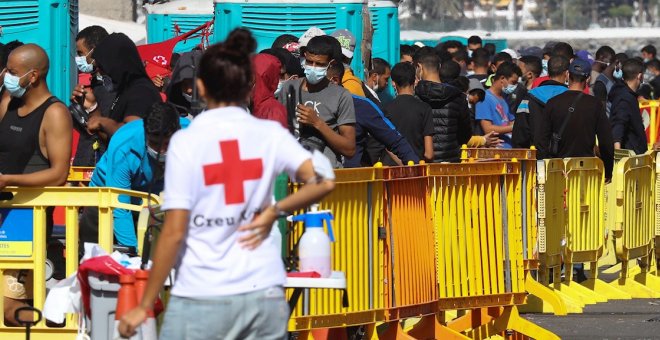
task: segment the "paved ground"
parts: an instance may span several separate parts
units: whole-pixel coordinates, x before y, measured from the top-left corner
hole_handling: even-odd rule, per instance
[[[524,317],[545,328],[552,331],[563,339],[606,339],[610,340],[621,339],[660,339],[660,299],[634,299],[632,300],[618,300],[587,306],[582,314],[570,314],[564,317],[542,314],[525,314]]]

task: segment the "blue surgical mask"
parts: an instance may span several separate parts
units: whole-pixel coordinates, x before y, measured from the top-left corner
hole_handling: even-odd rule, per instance
[[[148,156],[157,161],[160,163],[165,163],[167,152],[160,152],[160,153],[148,146],[147,145],[147,150]]]
[[[504,93],[508,95],[510,95],[514,93],[517,87],[517,84],[508,84],[503,90]]]
[[[75,59],[76,64],[79,71],[83,73],[92,73],[94,68],[94,66],[93,65],[88,63],[87,60],[87,56],[76,56]]]
[[[4,80],[4,86],[11,96],[17,98],[21,98],[25,93],[27,89],[27,86],[25,87],[20,86],[20,79],[21,79],[32,72],[31,70],[21,76],[16,76],[8,72],[5,73]]]
[[[623,73],[622,69],[618,68],[619,69],[615,69],[615,71],[613,73],[613,77],[616,79],[622,79],[623,77]]]
[[[327,67],[315,67],[307,65],[305,65],[304,68],[306,78],[308,82],[314,85],[320,83],[326,76],[327,71]]]
[[[274,93],[275,97],[276,96],[281,92],[283,85],[284,82],[280,80],[278,83],[277,87]]]
[[[542,76],[544,76],[548,74],[548,60],[543,59],[542,62],[542,70],[543,68]]]

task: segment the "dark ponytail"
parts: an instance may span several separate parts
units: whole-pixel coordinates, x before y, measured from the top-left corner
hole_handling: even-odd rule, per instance
[[[252,35],[248,30],[239,28],[232,31],[229,35],[226,41],[210,46],[204,53],[201,59],[199,69],[198,78],[201,79],[206,89],[207,95],[217,102],[242,103],[248,99],[248,95],[251,90],[253,81],[253,73],[251,60],[251,56],[256,49],[256,42]]]

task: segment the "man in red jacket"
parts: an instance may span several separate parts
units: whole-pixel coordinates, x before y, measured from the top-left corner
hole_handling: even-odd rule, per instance
[[[255,85],[252,100],[253,105],[252,110],[253,116],[263,119],[273,120],[279,122],[284,128],[288,129],[286,108],[275,98],[274,94],[278,88],[280,81],[280,73],[286,72],[277,57],[267,54],[257,54],[253,59],[253,63],[255,75]]]

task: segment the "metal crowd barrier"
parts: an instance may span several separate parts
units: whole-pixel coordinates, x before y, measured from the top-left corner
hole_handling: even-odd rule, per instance
[[[82,188],[64,187],[24,188],[6,187],[0,194],[0,208],[27,211],[32,215],[32,222],[24,221],[19,225],[3,225],[3,239],[0,243],[0,271],[15,269],[31,270],[33,274],[33,306],[38,309],[43,309],[46,292],[46,232],[47,208],[57,206],[64,207],[65,211],[66,228],[65,255],[67,277],[78,269],[78,226],[79,208],[84,207],[99,207],[99,244],[110,253],[113,245],[112,210],[118,208],[140,212],[142,206],[119,202],[119,195],[125,195],[140,198],[144,201],[151,200],[153,204],[159,204],[157,197],[137,192],[106,188]],[[77,332],[77,317],[69,314],[63,327],[49,326],[43,320],[31,329],[32,339],[74,339]],[[9,340],[25,338],[25,327],[9,327],[0,322],[0,338]],[[0,321],[4,318],[2,304],[0,301]],[[0,288],[0,293],[4,294],[4,283]]]

